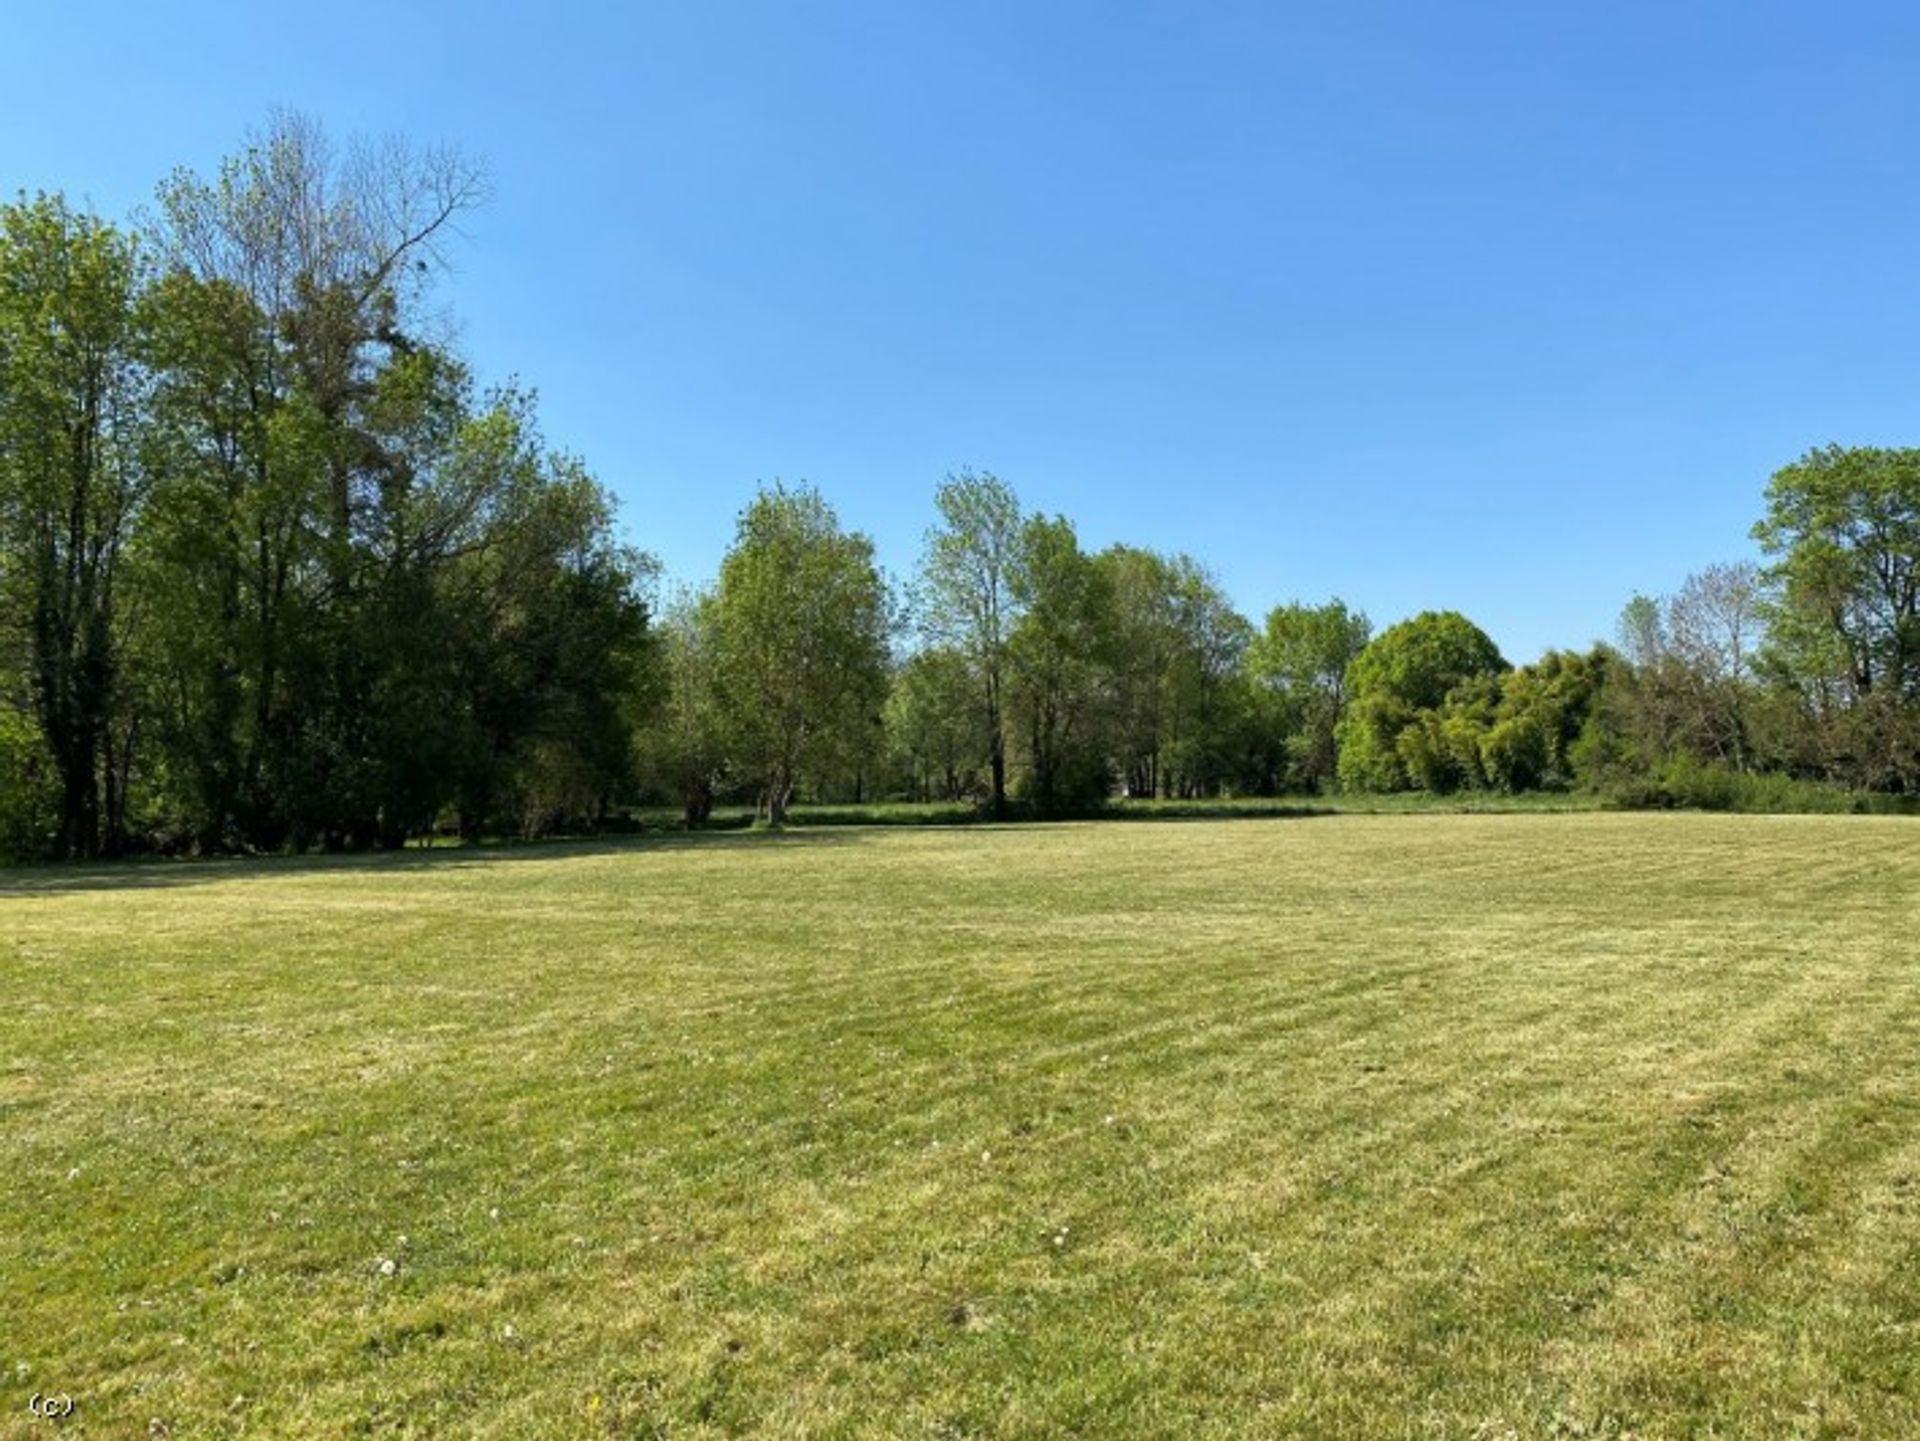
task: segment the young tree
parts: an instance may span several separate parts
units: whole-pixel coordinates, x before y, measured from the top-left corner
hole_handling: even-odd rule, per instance
[[[1748,717],[1756,689],[1754,663],[1763,621],[1763,579],[1751,563],[1712,566],[1687,578],[1676,595],[1662,599],[1636,595],[1624,609],[1619,624],[1620,664],[1608,669],[1602,713],[1636,767],[1647,771],[1680,754],[1745,770],[1751,759]]]
[[[1019,620],[1023,577],[1022,517],[1013,489],[992,474],[963,471],[944,480],[934,497],[942,523],[928,532],[920,576],[922,624],[929,640],[965,655],[973,669],[986,741],[993,814],[1004,814],[1007,794],[1006,691],[1010,638]]]
[[[1759,568],[1750,562],[1716,564],[1689,576],[1667,606],[1667,628],[1671,653],[1684,670],[1684,689],[1700,747],[1739,770],[1747,769],[1751,756],[1747,717],[1753,680],[1753,661],[1763,634],[1764,587]]]
[[[761,492],[739,517],[734,545],[723,561],[714,601],[720,682],[733,751],[759,782],[761,811],[771,825],[782,825],[799,779],[826,771],[863,743],[867,731],[876,726],[884,698],[891,619],[887,591],[866,535],[842,531],[833,511],[812,487],[776,487]]]

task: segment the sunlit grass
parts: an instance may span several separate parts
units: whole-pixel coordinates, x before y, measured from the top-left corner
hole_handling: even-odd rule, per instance
[[[571,1436],[1904,1436],[1920,1434],[1920,827],[1900,819],[1586,815],[1326,817],[1124,825],[798,831],[356,859],[29,870],[0,882],[0,1434],[47,1434],[24,1408],[35,1391],[75,1397],[67,1434]]]

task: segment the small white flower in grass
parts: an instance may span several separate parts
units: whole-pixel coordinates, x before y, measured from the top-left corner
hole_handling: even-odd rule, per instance
[[[397,1273],[397,1264],[392,1258],[383,1258],[379,1263],[378,1268],[379,1274],[384,1277],[391,1277]]]
[[[488,1217],[491,1221],[499,1221],[501,1214],[500,1208],[496,1206],[489,1208]]]
[[[990,1150],[982,1150],[980,1159],[983,1164],[990,1163],[992,1159],[992,1154]]]
[[[1103,1117],[1103,1124],[1107,1126],[1112,1126],[1116,1124],[1117,1118],[1115,1115],[1110,1113]]]
[[[510,1342],[517,1340],[519,1334],[516,1329],[511,1323],[503,1324],[502,1333],[503,1339]]]
[[[68,1171],[66,1179],[70,1181],[76,1180],[81,1174],[81,1169],[78,1167],[73,1167]]]

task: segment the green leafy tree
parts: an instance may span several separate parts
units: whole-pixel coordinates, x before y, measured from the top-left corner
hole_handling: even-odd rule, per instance
[[[683,822],[689,830],[707,822],[727,768],[724,721],[718,674],[718,630],[715,597],[709,592],[693,592],[681,596],[663,613],[660,631],[665,693],[657,723],[642,733],[643,765],[655,788],[673,796],[681,808]]]
[[[975,793],[982,761],[989,749],[985,733],[986,717],[979,703],[977,679],[969,656],[950,647],[933,647],[914,654],[895,673],[885,707],[886,735],[894,764],[915,799],[957,801]]]
[[[1017,598],[1022,614],[1009,643],[1011,710],[1019,722],[1024,748],[1024,792],[1040,814],[1052,816],[1086,809],[1105,801],[1111,786],[1111,680],[1114,650],[1112,593],[1109,577],[1079,548],[1073,526],[1065,519],[1034,516],[1023,525]]]
[[[1252,631],[1202,565],[1186,555],[1164,556],[1150,550],[1116,544],[1095,557],[1111,597],[1111,697],[1117,768],[1128,794],[1193,796],[1217,792],[1234,766],[1246,706],[1237,679]]]
[[[1774,475],[1766,491],[1767,512],[1753,532],[1773,562],[1768,574],[1774,593],[1766,611],[1768,634],[1762,665],[1771,678],[1796,696],[1827,774],[1853,783],[1898,790],[1920,787],[1920,449],[1828,448],[1811,452]]]
[[[60,792],[55,848],[63,856],[90,856],[119,846],[121,774],[111,736],[124,700],[119,612],[123,562],[146,485],[146,372],[137,360],[139,300],[145,263],[133,240],[109,224],[74,211],[61,198],[42,196],[0,207],[0,604],[12,616],[13,643],[24,650],[27,696]]]
[[[1416,783],[1398,746],[1401,733],[1419,720],[1421,712],[1437,710],[1456,686],[1474,677],[1495,675],[1507,667],[1496,646],[1477,626],[1457,612],[1426,612],[1383,631],[1355,657],[1345,676],[1349,707],[1337,730],[1339,748],[1338,775],[1343,788],[1392,792]]]
[[[395,666],[438,665],[438,654],[396,656],[393,647],[409,635],[424,639],[420,596],[449,531],[421,512],[448,498],[454,530],[467,518],[431,480],[444,464],[455,477],[469,385],[463,367],[424,341],[423,303],[448,226],[485,191],[480,175],[456,155],[395,145],[335,150],[314,123],[283,115],[210,179],[180,171],[161,188],[159,236],[166,274],[151,296],[152,346],[164,440],[154,547],[171,661],[172,743],[203,845],[362,844],[395,834],[394,810],[420,798],[383,795],[381,711],[416,709],[419,681],[396,681]]]
[[[843,532],[833,511],[810,486],[789,490],[778,485],[760,493],[739,517],[734,545],[722,563],[715,600],[720,682],[732,750],[759,787],[760,811],[772,825],[782,825],[801,777],[828,775],[865,741],[878,722],[884,698],[891,619],[888,593],[866,535]]]
[[[1160,793],[1165,750],[1169,742],[1182,643],[1172,567],[1165,557],[1143,548],[1115,544],[1094,558],[1111,599],[1112,711],[1117,767],[1128,796],[1153,797]]]
[[[920,573],[919,593],[922,627],[931,643],[948,647],[967,658],[979,699],[990,782],[990,804],[994,815],[1004,814],[1007,794],[1007,685],[1010,640],[1020,616],[1024,576],[1023,522],[1018,500],[1010,486],[992,474],[963,471],[944,480],[934,496],[941,523],[928,532]]]
[[[1920,696],[1920,449],[1828,448],[1811,452],[1774,475],[1766,491],[1767,512],[1753,534],[1774,561],[1772,577],[1779,584],[1777,641],[1793,671],[1842,688],[1853,699],[1882,689],[1910,698]]]
[[[1371,637],[1370,620],[1336,598],[1316,607],[1294,602],[1271,609],[1259,634],[1252,639],[1246,654],[1246,671],[1258,696],[1265,730],[1279,742],[1282,758],[1276,779],[1289,790],[1308,794],[1330,787],[1336,779],[1338,758],[1337,731],[1347,709],[1347,670]]]

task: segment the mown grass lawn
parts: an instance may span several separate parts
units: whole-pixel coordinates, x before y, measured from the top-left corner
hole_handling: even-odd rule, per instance
[[[1920,1436],[1920,824],[1896,819],[1588,815],[1370,817],[805,832],[357,859],[28,870],[0,881],[0,1435],[54,1434],[25,1410],[36,1391],[75,1398],[64,1435],[1529,1437]]]

